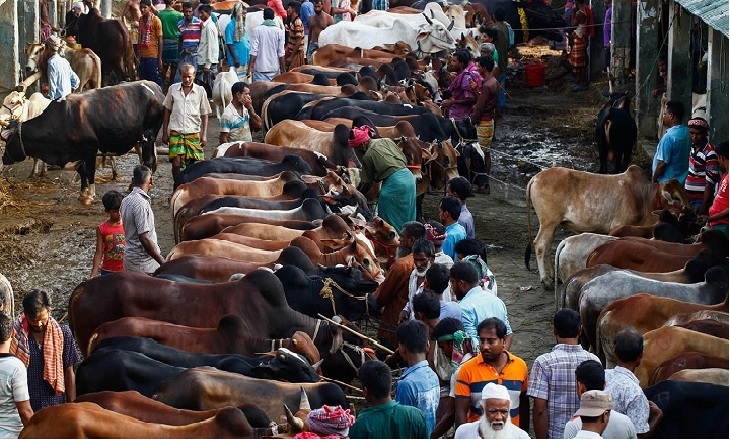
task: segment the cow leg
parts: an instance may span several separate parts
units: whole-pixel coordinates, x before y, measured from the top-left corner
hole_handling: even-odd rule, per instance
[[[535,250],[537,264],[541,281],[545,290],[553,290],[555,282],[554,279],[554,265],[550,255],[551,247],[554,237],[554,232],[558,225],[547,224],[546,226],[540,219],[540,227],[533,243]]]
[[[116,157],[115,155],[111,155],[107,158],[109,158],[110,165],[112,170],[112,181],[116,181],[117,179],[118,174]]]
[[[87,156],[83,161],[77,170],[81,178],[81,195],[79,197],[83,204],[90,205],[95,198],[95,181],[96,151]]]

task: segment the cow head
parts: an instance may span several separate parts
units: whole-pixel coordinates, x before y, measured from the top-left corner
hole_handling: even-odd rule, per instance
[[[323,283],[322,291],[328,294],[331,292],[338,314],[352,321],[357,321],[363,319],[367,316],[380,317],[380,310],[372,294],[378,288],[378,283],[369,279],[364,279],[361,270],[349,267],[326,267],[320,266],[320,273]]]
[[[384,280],[384,276],[378,260],[375,256],[372,246],[356,235],[350,244],[339,251],[340,255],[345,259],[346,265],[360,269],[367,278],[380,283]]]
[[[407,162],[407,167],[412,173],[417,182],[420,182],[422,178],[422,172],[421,170],[423,154],[422,149],[429,144],[422,142],[416,138],[402,137],[397,140],[397,143],[405,155]]]
[[[654,209],[659,210],[664,209],[668,210],[678,217],[683,213],[688,211],[690,206],[685,193],[683,185],[676,179],[671,179],[664,183],[660,183],[657,188],[657,193],[655,197],[655,204]]]
[[[452,51],[457,47],[454,39],[446,27],[438,21],[431,20],[424,14],[428,23],[419,26],[416,38],[419,51],[426,53],[435,53],[443,51]]]
[[[6,143],[5,150],[2,158],[3,164],[7,165],[17,163],[25,160],[27,156],[24,150],[21,138],[22,136],[22,124],[16,120],[9,122],[7,126],[0,133],[0,139]]]
[[[277,350],[275,357],[270,360],[268,364],[263,364],[252,368],[251,371],[253,377],[265,379],[284,380],[291,382],[316,382],[320,379],[319,375],[305,357],[299,354],[293,352],[285,348],[281,348]]]
[[[376,255],[379,261],[387,267],[395,260],[399,241],[399,235],[395,229],[381,218],[376,216],[373,220],[367,223],[364,230],[365,236],[374,243]]]
[[[25,68],[26,74],[30,74],[37,71],[39,64],[40,56],[43,51],[45,46],[43,44],[29,43],[26,49],[26,57],[27,59]]]
[[[439,141],[433,143],[430,148],[428,159],[424,167],[430,167],[431,184],[436,188],[440,188],[444,187],[446,182],[460,175],[457,170],[459,153],[449,141]]]

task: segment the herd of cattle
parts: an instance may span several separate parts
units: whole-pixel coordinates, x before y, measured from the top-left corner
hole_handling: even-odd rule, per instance
[[[424,13],[371,11],[350,25],[324,30],[312,64],[250,86],[254,105],[264,124],[265,143],[227,143],[216,149],[212,159],[193,164],[177,177],[170,203],[176,245],[154,277],[127,272],[103,276],[81,283],[71,294],[68,311],[71,327],[84,359],[77,372],[78,401],[38,412],[23,432],[22,437],[250,437],[270,433],[270,424],[286,411],[349,404],[342,389],[333,382],[351,382],[360,364],[372,355],[362,341],[331,322],[319,319],[320,314],[356,329],[352,322],[380,315],[372,295],[395,257],[399,233],[369,210],[378,193],[362,195],[353,184],[361,154],[347,145],[349,127],[367,117],[382,136],[396,139],[406,155],[420,197],[459,174],[470,177],[483,166],[472,123],[444,118],[432,98],[451,77],[436,53],[475,40],[471,30],[489,16],[453,6],[445,11],[429,2]],[[527,186],[529,230],[531,203],[541,225],[534,242],[541,282],[551,289],[558,278],[566,283],[560,300],[556,293],[556,307],[565,306],[581,312],[587,345],[611,368],[613,335],[631,325],[645,334],[645,354],[636,373],[648,395],[665,413],[657,435],[675,437],[727,437],[728,305],[727,239],[713,231],[703,232],[696,243],[686,244],[689,234],[680,222],[687,202],[679,183],[652,184],[637,166],[616,175],[598,175],[555,167],[537,174]],[[5,165],[31,157],[59,166],[81,160],[82,192],[88,201],[94,194],[96,152],[122,154],[141,143],[140,160],[155,167],[154,144],[162,122],[162,90],[155,83],[140,81],[89,90],[52,104],[33,97],[7,108],[21,112],[3,131]],[[86,19],[98,25],[93,35],[108,46],[96,49],[103,73],[115,71],[125,79],[127,50],[107,51],[114,27],[93,13]],[[225,107],[233,78],[223,73],[216,79],[214,103]],[[578,234],[559,243],[554,264],[549,258],[555,230],[560,224]],[[551,28],[553,13],[525,15],[528,20],[550,20],[532,28]],[[540,8],[543,2],[507,2],[511,8]],[[413,36],[404,34],[403,20],[418,22],[406,29],[428,29]],[[373,36],[394,34],[390,41],[374,42]],[[361,42],[365,27],[379,27]],[[526,37],[517,17],[518,38]]]

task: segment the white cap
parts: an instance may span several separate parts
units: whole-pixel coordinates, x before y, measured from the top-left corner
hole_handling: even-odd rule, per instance
[[[501,399],[510,401],[510,397],[509,392],[505,386],[491,382],[485,385],[483,389],[481,398],[482,400],[495,399]]]

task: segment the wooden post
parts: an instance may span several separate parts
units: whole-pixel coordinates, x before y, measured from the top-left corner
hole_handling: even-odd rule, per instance
[[[680,6],[675,0],[670,0],[669,21],[670,19],[668,62],[667,99],[682,102],[685,108],[685,117],[683,123],[687,121],[691,113],[692,87],[692,70],[690,52],[690,38],[691,14]]]
[[[639,0],[637,4],[636,85],[636,91],[635,116],[638,128],[639,138],[646,138],[655,139],[657,133],[656,120],[657,122],[659,101],[651,93],[657,86],[656,58],[659,50],[660,33],[659,18],[660,20],[659,0]]]
[[[707,107],[707,113],[710,130],[709,139],[716,144],[723,141],[728,141],[728,85],[727,81],[728,73],[727,69],[728,63],[728,44],[729,40],[719,31],[710,28],[708,38]]]

